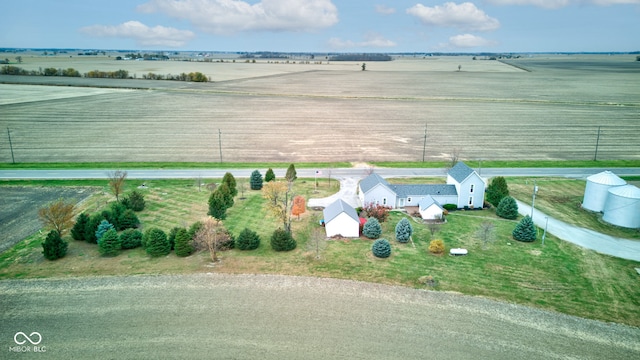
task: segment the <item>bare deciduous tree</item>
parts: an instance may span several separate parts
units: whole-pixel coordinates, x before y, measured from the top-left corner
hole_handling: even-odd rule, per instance
[[[207,217],[202,221],[202,225],[194,236],[194,244],[197,250],[199,251],[207,249],[210,253],[213,262],[217,262],[218,258],[217,253],[222,244],[227,244],[230,240],[229,233],[221,226],[217,220],[211,217]]]
[[[450,169],[454,167],[459,161],[460,157],[460,149],[458,148],[453,148],[451,153],[448,155],[448,159],[446,167],[446,172],[448,173]]]
[[[75,203],[71,201],[66,201],[61,198],[39,209],[38,215],[44,226],[50,229],[56,230],[62,237],[66,231],[72,227],[75,214]]]
[[[267,200],[266,205],[268,211],[275,217],[282,221],[284,230],[289,233],[291,232],[291,215],[294,195],[291,187],[287,183],[272,181],[264,184],[262,191],[263,197]]]
[[[109,183],[112,193],[116,196],[116,200],[119,201],[119,196],[123,193],[125,180],[127,176],[127,172],[120,170],[116,170],[108,173]]]
[[[493,242],[495,239],[494,233],[495,225],[491,222],[486,221],[481,224],[477,234],[482,243],[482,249],[486,249],[489,243]]]
[[[310,230],[309,237],[309,241],[307,245],[309,249],[315,253],[315,258],[320,260],[320,252],[326,247],[327,243],[326,235],[323,228],[318,227],[314,227]],[[317,219],[318,218],[314,217],[315,222],[317,223]]]

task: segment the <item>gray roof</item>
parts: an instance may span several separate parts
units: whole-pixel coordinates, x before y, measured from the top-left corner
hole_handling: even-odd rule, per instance
[[[419,202],[419,208],[420,210],[424,210],[434,204],[438,206],[440,209],[444,209],[443,208],[431,195],[429,195],[425,197]]]
[[[335,218],[340,214],[344,212],[345,213],[352,218],[357,222],[359,222],[359,218],[354,208],[341,199],[338,199],[323,210],[323,214],[325,223],[329,222]]]
[[[361,190],[365,193],[379,184],[382,184],[387,187],[390,188],[390,186],[388,182],[380,176],[377,174],[373,173],[362,180],[361,179],[360,186]]]
[[[420,185],[392,185],[391,187],[400,198],[405,198],[409,196],[439,195],[448,195],[457,196],[457,191],[455,185],[449,184],[424,184]]]
[[[463,182],[470,175],[475,171],[462,162],[459,162],[447,172],[451,176],[459,183]]]

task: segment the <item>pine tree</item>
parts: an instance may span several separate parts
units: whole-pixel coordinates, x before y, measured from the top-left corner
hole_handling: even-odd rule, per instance
[[[145,206],[145,202],[143,194],[137,191],[133,191],[127,198],[128,208],[136,212],[138,212],[144,210]]]
[[[379,238],[382,232],[382,230],[381,226],[379,222],[376,218],[370,217],[367,221],[363,227],[363,235],[370,239],[375,239]]]
[[[223,196],[226,208],[225,210],[233,206],[234,205],[234,201],[232,191],[229,186],[225,183],[224,182],[215,190],[220,192]]]
[[[274,172],[272,168],[269,168],[266,173],[265,176],[264,181],[266,182],[275,181],[276,177]]]
[[[271,237],[271,246],[273,250],[278,251],[288,251],[292,250],[296,248],[297,244],[290,233],[280,228],[275,230]]]
[[[97,239],[97,243],[100,244],[101,240],[101,239],[108,230],[115,229],[115,227],[109,222],[106,219],[101,221],[95,233],[96,239]]]
[[[238,193],[237,188],[237,183],[233,175],[229,172],[228,172],[223,176],[222,183],[222,184],[226,184],[228,187],[231,195],[233,199],[233,197],[237,196]]]
[[[85,237],[85,229],[89,220],[89,216],[85,213],[81,213],[77,218],[75,223],[71,231],[72,238],[76,240],[82,241],[86,240]]]
[[[61,258],[65,256],[68,248],[68,243],[61,238],[60,234],[55,230],[51,230],[48,234],[45,240],[42,244],[44,257],[49,260],[55,260]]]
[[[512,233],[513,239],[524,242],[532,242],[536,240],[537,232],[535,226],[531,218],[527,215],[517,224]]]
[[[122,230],[124,229],[120,223],[120,219],[127,209],[122,203],[118,202],[110,203],[110,208],[109,215],[107,219],[114,227],[118,231]]]
[[[402,218],[397,224],[395,230],[396,238],[398,242],[403,243],[407,243],[411,237],[412,233],[413,233],[413,229],[408,219],[406,218]]]
[[[260,239],[259,235],[255,232],[247,228],[245,228],[240,234],[236,240],[236,248],[240,250],[253,250],[258,248],[260,244]]]
[[[391,254],[391,247],[389,242],[385,239],[377,239],[372,245],[372,251],[373,255],[379,258],[388,258]]]
[[[116,230],[112,228],[104,233],[99,241],[99,249],[100,253],[104,256],[115,256],[119,254],[121,247],[121,243]]]
[[[85,240],[89,243],[97,244],[96,232],[102,220],[105,220],[101,214],[95,214],[90,217],[88,222],[86,224],[84,236]]]
[[[506,196],[501,200],[496,209],[496,215],[503,218],[512,220],[517,218],[518,214],[518,207],[516,202],[514,198],[509,196]]]
[[[135,229],[126,229],[121,233],[119,238],[122,249],[131,249],[136,248],[141,246],[142,242],[142,234],[139,230]]]
[[[192,254],[194,250],[194,248],[192,244],[192,240],[189,236],[188,230],[181,228],[176,232],[175,239],[175,254],[180,257],[184,257],[188,256]]]
[[[251,173],[250,180],[250,188],[253,190],[261,190],[263,186],[263,180],[262,176],[258,170],[256,170]]]
[[[290,164],[286,172],[285,179],[290,183],[296,180],[297,178],[297,172],[295,168],[294,164]]]
[[[509,192],[507,184],[505,178],[501,176],[497,176],[499,177],[494,177],[489,185],[486,190],[486,200],[494,206],[498,206],[500,202],[504,197],[509,196]]]
[[[227,208],[226,201],[224,197],[224,194],[217,190],[211,194],[208,202],[209,206],[208,216],[209,215],[219,220],[223,220],[226,219],[226,212]]]
[[[165,256],[169,254],[171,250],[170,244],[168,239],[166,233],[160,229],[156,228],[151,228],[145,232],[144,237],[143,235],[144,241],[143,242],[147,253],[152,257],[156,257]]]

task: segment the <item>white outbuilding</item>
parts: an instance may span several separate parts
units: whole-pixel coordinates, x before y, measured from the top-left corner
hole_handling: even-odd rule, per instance
[[[589,176],[587,180],[582,206],[585,209],[597,212],[603,212],[607,198],[609,195],[609,190],[615,187],[626,185],[626,181],[622,179],[610,171],[603,171],[603,172]]]
[[[421,200],[420,199],[419,206],[419,212],[422,218],[426,220],[439,220],[443,218],[443,214],[444,208],[430,195],[428,195]]]
[[[359,218],[354,208],[341,199],[338,199],[323,210],[323,214],[324,218],[326,235],[328,237],[338,236],[355,238],[359,237],[359,227],[360,223]]]
[[[623,186],[614,187],[608,190],[609,194],[604,207],[604,211],[603,220],[611,224],[628,228],[640,228],[640,190],[638,187],[631,185],[625,185]]]

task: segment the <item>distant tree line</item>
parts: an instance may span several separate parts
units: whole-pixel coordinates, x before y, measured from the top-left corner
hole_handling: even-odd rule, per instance
[[[361,54],[340,54],[332,56],[329,60],[336,61],[391,61],[392,57],[386,54],[373,54],[363,53]]]
[[[47,68],[40,68],[37,70],[26,70],[16,66],[10,65],[0,66],[0,75],[12,75],[35,76],[53,76],[74,77],[97,78],[126,79],[134,79],[137,75],[130,76],[128,70],[105,71],[93,70],[83,74],[72,68],[65,69]],[[142,75],[142,79],[159,80],[189,81],[191,82],[207,82],[211,80],[205,75],[199,72],[190,72],[177,75],[168,74],[166,75],[150,73]]]

